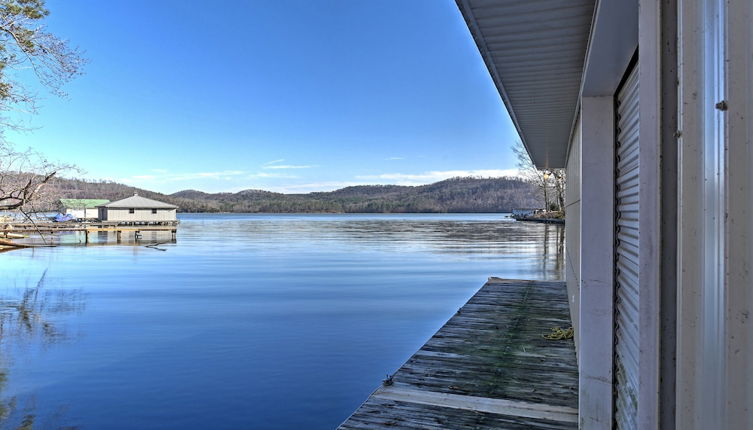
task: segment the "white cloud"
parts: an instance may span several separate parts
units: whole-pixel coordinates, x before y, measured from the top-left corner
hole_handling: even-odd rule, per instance
[[[176,183],[202,180],[211,180],[218,185],[210,185],[207,181],[198,186],[203,189],[211,189],[223,191],[253,188],[259,188],[271,191],[285,193],[305,193],[319,191],[330,191],[350,186],[377,184],[412,185],[423,185],[455,177],[500,177],[520,176],[517,169],[444,170],[430,171],[415,173],[385,173],[373,175],[362,175],[356,176],[350,180],[338,181],[326,181],[298,184],[286,184],[284,180],[288,179],[293,180],[301,177],[282,170],[268,171],[263,169],[289,169],[316,167],[317,166],[293,166],[277,164],[265,166],[261,171],[251,172],[240,170],[176,173],[169,172],[135,175],[129,177],[115,179],[115,181],[135,186],[164,188],[169,182],[177,185],[166,187],[175,188],[194,185],[190,184],[179,185]],[[266,179],[263,185],[241,186],[236,185],[246,180],[253,182]],[[279,163],[285,160],[274,160]]]
[[[276,160],[268,161],[262,165],[262,169],[275,169],[279,170],[286,169],[305,169],[319,167],[315,165],[303,165],[283,164],[279,164],[285,161],[285,159],[278,159]]]
[[[182,174],[167,174],[159,179],[170,181],[181,181],[197,179],[222,179],[246,174],[246,171],[234,170],[225,170],[227,171],[209,172],[186,173]]]
[[[184,173],[167,173],[167,172],[157,175],[136,175],[120,179],[119,181],[128,184],[135,184],[152,181],[165,182],[187,181],[201,179],[230,180],[239,176],[247,174],[247,172],[239,170],[224,170],[226,171],[206,172]]]
[[[390,161],[399,160],[405,160],[405,158],[403,157],[389,157],[384,160]]]
[[[293,194],[305,193],[323,191],[331,191],[350,186],[364,185],[364,182],[342,181],[328,181],[326,182],[322,182],[302,184],[295,184],[283,186],[275,186],[264,188],[267,190],[280,193]]]
[[[520,176],[518,169],[482,169],[478,170],[459,170],[431,171],[420,173],[387,173],[376,175],[367,175],[355,176],[359,179],[378,181],[388,181],[391,183],[402,185],[417,185],[431,183],[455,177],[484,177],[488,178],[495,177],[509,177]]]
[[[247,178],[282,178],[289,179],[298,178],[299,176],[283,173],[257,172],[259,173],[253,173],[248,175]]]
[[[263,166],[263,169],[305,169],[319,167],[315,165],[287,165],[277,164],[273,164],[271,165],[267,165]]]
[[[388,173],[376,175],[368,175],[356,176],[354,181],[333,181],[281,186],[264,188],[272,191],[283,193],[304,193],[320,191],[330,191],[350,186],[382,184],[405,185],[415,186],[427,184],[455,177],[508,177],[519,176],[518,169],[487,169],[485,170],[463,170],[431,171],[417,174],[395,173]]]

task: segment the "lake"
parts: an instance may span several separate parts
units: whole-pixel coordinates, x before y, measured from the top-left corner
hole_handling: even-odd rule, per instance
[[[407,359],[492,276],[532,279],[564,279],[562,226],[515,222],[503,214],[379,215],[292,215],[182,214],[177,242],[158,246],[166,251],[132,244],[25,249],[0,254],[0,416],[4,417],[0,429],[33,422],[35,428],[123,429],[334,429],[391,373]],[[81,240],[73,233],[60,241],[74,244]],[[161,241],[160,237],[145,237],[141,245]]]

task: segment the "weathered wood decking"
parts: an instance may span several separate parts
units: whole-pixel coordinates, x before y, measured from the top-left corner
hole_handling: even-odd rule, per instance
[[[565,283],[559,282],[491,279],[414,355],[393,375],[391,385],[385,384],[374,392],[360,408],[340,426],[340,430],[363,429],[475,429],[577,429],[578,377],[573,340],[548,340],[544,338],[555,327],[565,328],[571,326]]]

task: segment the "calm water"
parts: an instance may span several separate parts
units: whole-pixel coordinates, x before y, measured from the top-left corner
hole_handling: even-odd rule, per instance
[[[491,276],[537,279],[562,279],[562,227],[513,222],[502,215],[184,215],[176,244],[162,245],[166,252],[139,246],[71,246],[0,253],[0,365],[5,376],[0,389],[2,428],[15,428],[26,420],[36,428],[127,429],[332,429],[345,419],[386,376],[401,365]],[[62,240],[74,244],[80,239],[71,234]]]

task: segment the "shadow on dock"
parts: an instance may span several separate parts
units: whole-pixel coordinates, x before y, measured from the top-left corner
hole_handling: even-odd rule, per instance
[[[572,339],[551,340],[544,337],[554,328],[571,326],[565,282],[491,279],[414,355],[390,378],[366,400],[364,404],[338,428],[342,430],[369,429],[571,429],[577,429],[578,377],[574,343]]]

